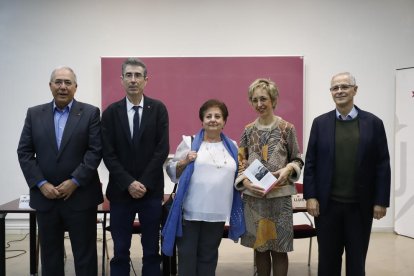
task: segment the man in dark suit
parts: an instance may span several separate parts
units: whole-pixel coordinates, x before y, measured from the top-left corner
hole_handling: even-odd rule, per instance
[[[353,100],[358,88],[354,77],[349,73],[345,72],[332,77],[330,91],[337,108],[314,119],[310,135],[306,156],[304,175],[304,197],[307,201],[307,210],[315,219],[317,234],[319,253],[318,276],[341,276],[342,256],[345,247],[346,255],[346,275],[353,276],[365,275],[365,264],[373,218],[380,219],[386,215],[386,209],[389,205],[390,197],[390,162],[386,135],[383,123],[378,117],[355,106]]]
[[[98,108],[75,100],[74,95],[77,89],[77,81],[75,73],[68,67],[59,67],[52,72],[49,84],[54,100],[49,103],[29,108],[27,114],[17,150],[20,165],[30,190],[30,206],[36,210],[41,250],[42,274],[51,276],[64,275],[64,231],[69,232],[74,258],[76,275],[97,275],[96,222],[96,216],[97,206],[103,201],[103,197],[97,168],[101,160],[100,112]]]
[[[156,276],[160,274],[159,236],[161,217],[161,205],[164,192],[164,184],[163,165],[169,153],[169,141],[168,114],[164,104],[143,94],[148,79],[146,65],[138,59],[129,58],[122,65],[121,83],[126,93],[126,97],[119,101],[112,104],[103,112],[102,121],[103,153],[104,162],[109,171],[109,181],[106,194],[111,204],[110,212],[111,232],[114,243],[114,256],[110,263],[111,274],[116,276],[129,275],[130,269],[130,250],[132,234],[132,225],[137,212],[141,226],[141,241],[143,249],[142,276]]]

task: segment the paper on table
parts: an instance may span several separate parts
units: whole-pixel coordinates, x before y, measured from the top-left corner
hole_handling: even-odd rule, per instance
[[[30,195],[21,195],[19,201],[19,209],[30,209],[29,202],[30,204]]]

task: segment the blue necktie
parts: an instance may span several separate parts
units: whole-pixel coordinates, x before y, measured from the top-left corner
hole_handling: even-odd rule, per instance
[[[133,119],[133,141],[135,142],[138,137],[139,127],[139,106],[133,106],[133,108],[135,111],[135,113]]]

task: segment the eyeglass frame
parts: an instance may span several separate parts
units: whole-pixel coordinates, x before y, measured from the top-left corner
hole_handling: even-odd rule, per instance
[[[356,85],[352,85],[343,84],[339,85],[336,85],[332,87],[331,86],[329,90],[332,92],[338,92],[340,90],[346,91],[353,87],[356,87]]]
[[[145,79],[146,77],[145,75],[137,72],[134,73],[126,72],[123,77],[123,78],[127,80],[131,80],[135,78],[135,79],[139,80],[141,79]]]
[[[271,102],[271,98],[270,97],[266,97],[262,96],[257,98],[252,98],[251,101],[251,103],[256,105],[260,103],[264,103],[270,100]]]
[[[73,85],[74,82],[70,81],[72,80],[55,79],[52,83],[54,83],[56,86],[61,87],[64,83],[65,85],[65,86],[69,87]]]

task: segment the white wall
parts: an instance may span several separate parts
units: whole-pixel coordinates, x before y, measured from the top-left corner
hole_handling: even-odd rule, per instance
[[[414,149],[413,145],[414,139],[414,128],[413,124],[414,110],[414,67],[396,71],[396,115],[395,138],[395,173],[394,177],[395,185],[395,215],[394,228],[395,232],[401,235],[414,238],[414,186],[411,184],[414,183],[414,176],[411,170],[414,166]]]
[[[334,105],[328,90],[331,76],[340,71],[350,71],[356,76],[359,87],[356,102],[361,108],[373,112],[383,119],[387,132],[391,156],[394,157],[393,136],[395,107],[395,69],[414,65],[414,56],[412,50],[414,43],[414,0],[373,0],[323,1],[295,0],[285,1],[205,0],[145,1],[129,0],[61,1],[37,0],[1,0],[0,5],[0,111],[2,135],[1,146],[0,203],[4,203],[28,191],[17,161],[16,150],[27,107],[51,100],[48,82],[51,70],[58,65],[67,65],[72,67],[78,75],[77,99],[100,106],[100,56],[233,56],[304,55],[306,64],[305,99],[305,148],[313,118],[322,113],[333,109]],[[393,227],[393,206],[387,217],[374,225],[377,229]]]

